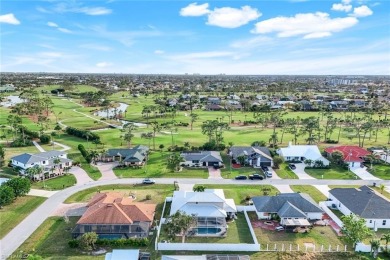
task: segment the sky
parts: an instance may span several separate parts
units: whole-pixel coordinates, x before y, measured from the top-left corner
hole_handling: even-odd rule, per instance
[[[188,74],[276,75],[390,75],[390,0],[326,0],[220,1],[179,1],[159,0],[155,1],[111,0],[62,1],[54,0],[38,1],[0,0],[0,72],[57,72],[80,73]]]

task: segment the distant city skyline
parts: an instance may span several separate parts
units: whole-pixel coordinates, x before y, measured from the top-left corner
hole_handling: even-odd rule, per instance
[[[0,70],[8,72],[55,72],[76,73],[193,74],[268,75],[390,75],[390,1],[347,0],[323,1],[290,0],[286,1],[136,1],[129,0],[83,1],[20,1],[6,0],[1,2],[0,19]]]

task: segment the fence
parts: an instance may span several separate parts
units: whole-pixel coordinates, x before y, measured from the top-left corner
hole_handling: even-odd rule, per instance
[[[157,247],[156,250],[165,250],[176,251],[181,250],[186,251],[184,250],[193,251],[231,251],[229,252],[237,251],[241,251],[256,252],[260,251],[260,245],[258,244],[228,244],[216,243],[212,244],[202,243],[157,243]]]
[[[291,252],[295,251],[308,252],[347,252],[347,245],[334,245],[336,246],[328,245],[329,246],[321,245],[309,244],[305,246],[301,246],[298,244],[261,244],[260,249],[260,251],[282,251]]]
[[[321,201],[323,202],[319,202],[319,206],[324,210],[326,214],[328,214],[331,219],[341,228],[343,227],[343,222],[327,207],[332,205],[332,201]]]

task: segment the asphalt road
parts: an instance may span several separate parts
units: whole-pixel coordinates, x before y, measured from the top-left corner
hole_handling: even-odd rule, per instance
[[[0,241],[0,251],[1,259],[5,259],[11,255],[52,213],[65,199],[74,194],[85,189],[102,185],[117,184],[134,184],[143,182],[141,178],[133,179],[127,179],[104,180],[92,182],[77,186],[70,187],[56,193],[50,197],[40,206],[28,216],[17,226]],[[220,179],[216,180],[212,179],[193,179],[165,178],[163,179],[155,179],[157,184],[172,184],[173,186],[174,181],[185,184],[211,184],[244,185],[259,185],[263,184],[276,185],[372,185],[374,182],[378,185],[382,183],[387,186],[390,185],[390,181],[354,180],[327,180],[309,179],[305,180],[301,179],[270,179],[254,181],[248,180]]]

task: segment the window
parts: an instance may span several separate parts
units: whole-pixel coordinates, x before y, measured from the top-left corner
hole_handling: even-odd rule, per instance
[[[199,163],[199,160],[193,160],[192,163]]]
[[[383,220],[382,225],[386,225],[386,220]]]
[[[372,220],[370,220],[369,222],[371,225],[372,221]]]

